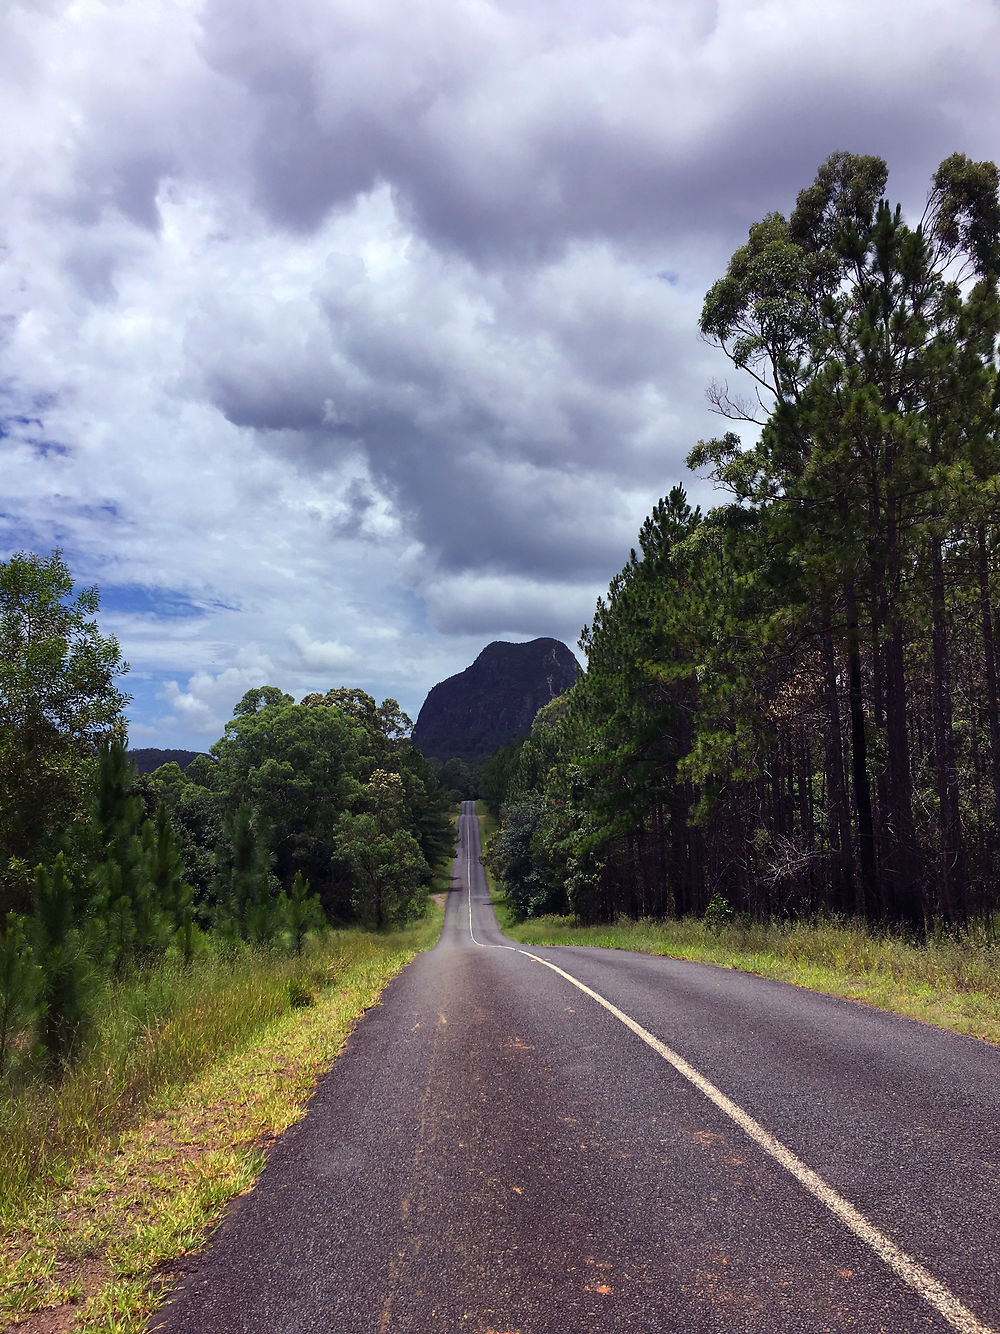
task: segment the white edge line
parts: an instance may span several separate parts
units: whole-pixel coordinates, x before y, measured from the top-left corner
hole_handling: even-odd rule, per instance
[[[904,1282],[930,1305],[956,1330],[964,1334],[998,1334],[984,1325],[932,1274],[900,1248],[790,1150],[669,1047],[598,993],[553,963],[522,948],[519,953],[548,967],[601,1005],[672,1066],[791,1174],[851,1231],[874,1251]],[[471,926],[471,883],[470,879],[470,930]]]
[[[760,1124],[674,1051],[604,997],[552,962],[526,950],[510,946],[500,946],[511,949],[552,970],[602,1006],[665,1060],[799,1181],[802,1186],[838,1218],[914,1291],[939,1313],[959,1334],[998,1334],[995,1330],[983,1324],[940,1281],[878,1229],[857,1209]],[[467,877],[469,897],[469,930],[473,943],[480,948],[492,948],[475,938],[472,919],[471,840],[467,839]]]

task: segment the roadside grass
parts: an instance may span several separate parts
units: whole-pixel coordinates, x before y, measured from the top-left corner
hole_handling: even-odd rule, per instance
[[[709,928],[701,919],[620,921],[604,926],[582,927],[574,917],[549,916],[517,922],[502,893],[493,895],[500,926],[511,938],[530,945],[590,945],[643,952],[732,968],[860,1002],[954,1031],[1000,1044],[1000,945],[989,930],[971,931],[960,940],[941,934],[918,946],[891,934],[878,935],[858,924],[833,920],[762,924],[737,922]]]
[[[488,850],[490,842],[499,829],[499,821],[488,809],[484,801],[476,800],[476,812],[479,824],[482,849],[485,854]],[[488,865],[484,864],[487,882],[492,896],[496,896],[498,890]]]
[[[14,1326],[25,1334],[56,1334],[69,1329],[139,1334],[188,1255],[200,1249],[232,1198],[253,1188],[270,1144],[304,1113],[304,1104],[319,1077],[329,1068],[356,1021],[377,999],[384,986],[416,953],[435,943],[443,915],[434,903],[423,920],[402,931],[378,934],[349,931],[322,933],[301,960],[246,959],[201,970],[202,992],[180,990],[168,1016],[125,1025],[139,1053],[128,1057],[124,1073],[112,1064],[124,1054],[111,1036],[101,1045],[104,1061],[86,1059],[91,1086],[73,1071],[46,1105],[18,1115],[10,1105],[0,1110],[0,1182],[14,1182],[14,1196],[4,1195],[3,1239],[0,1243],[0,1330]],[[30,1181],[12,1166],[18,1146],[31,1148],[33,1159]],[[126,1096],[122,1108],[113,1102],[120,1091]]]

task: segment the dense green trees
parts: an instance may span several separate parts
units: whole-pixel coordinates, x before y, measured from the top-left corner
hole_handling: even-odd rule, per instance
[[[480,766],[470,766],[465,760],[455,757],[443,763],[437,771],[438,780],[454,802],[476,798],[480,780]]]
[[[405,826],[406,789],[401,774],[377,768],[363,788],[360,810],[342,813],[337,825],[338,857],[350,868],[353,884],[352,906],[360,919],[379,929],[391,924],[405,921],[419,910],[420,888],[430,880],[430,869],[413,834]]]
[[[945,561],[966,537],[969,516],[994,517],[992,488],[974,484],[996,476],[996,433],[992,410],[1000,232],[996,167],[954,156],[939,167],[921,225],[911,229],[883,197],[886,173],[880,160],[838,154],[825,165],[786,223],[775,215],[758,226],[707,298],[701,327],[775,399],[756,449],[743,454],[730,438],[699,447],[694,455],[760,513],[795,565],[799,596],[811,613],[824,603],[832,622],[844,626],[854,719],[851,735],[856,820],[865,855],[859,859],[857,907],[919,921],[929,910],[955,919],[965,898],[955,751]],[[939,851],[933,893],[926,884],[916,822],[907,653],[916,636],[929,633],[932,758]],[[885,761],[878,804],[883,828],[870,827],[866,745],[873,725],[884,731]],[[876,679],[868,692],[861,686],[863,644]],[[877,837],[882,855],[876,868],[874,850]]]
[[[64,854],[59,853],[50,868],[40,864],[37,869],[32,938],[33,957],[39,962],[39,1040],[51,1064],[55,1066],[72,1056],[86,1030],[88,990],[93,986],[96,969],[88,939],[87,923],[82,915],[79,891],[67,867]]]
[[[238,704],[222,738],[212,749],[213,760],[196,761],[183,772],[175,765],[165,766],[146,779],[152,793],[166,803],[184,841],[186,863],[198,871],[197,898],[205,916],[230,896],[219,873],[218,857],[230,858],[236,841],[236,812],[260,830],[269,856],[270,897],[290,893],[298,875],[318,894],[328,920],[346,922],[358,920],[382,925],[420,913],[431,869],[450,848],[449,803],[428,764],[404,739],[410,724],[393,699],[378,703],[361,690],[344,688],[308,695],[299,704],[272,686],[249,691]],[[363,859],[361,829],[374,819],[378,827]],[[206,875],[206,852],[215,848],[216,867]],[[399,865],[399,884],[391,886],[393,857]]]
[[[38,968],[33,959],[30,943],[24,919],[12,913],[0,925],[0,1078],[9,1070],[15,1041],[20,1034],[30,1030],[35,1017],[35,1005],[39,982]]]
[[[25,914],[8,913],[0,928],[0,1069],[31,1055],[22,1038],[32,1030],[52,1070],[71,1059],[86,1035],[91,994],[110,977],[122,978],[170,954],[188,963],[199,950],[245,946],[302,952],[306,935],[331,920],[380,928],[407,921],[423,911],[431,868],[451,846],[450,806],[426,763],[402,736],[408,722],[391,699],[380,706],[359,690],[336,690],[298,703],[270,686],[247,693],[210,758],[195,762],[183,773],[173,764],[139,780],[118,737],[105,742],[88,765],[84,807],[63,829],[58,853],[37,865]]]
[[[96,588],[74,591],[73,579],[59,551],[46,558],[21,552],[0,564],[0,913],[28,907],[35,864],[56,854],[62,830],[82,813],[88,799],[91,759],[95,745],[102,737],[123,733],[121,711],[127,700],[115,683],[127,669],[115,638],[99,634],[94,618],[100,604]]]
[[[272,685],[247,691],[210,757],[199,757],[183,773],[175,763],[139,779],[124,747],[123,695],[113,683],[126,668],[115,640],[100,636],[92,618],[99,604],[95,589],[76,594],[62,557],[19,556],[0,566],[0,867],[4,895],[0,910],[0,1076],[38,1064],[54,1074],[80,1050],[96,994],[170,956],[183,965],[207,949],[303,950],[307,934],[332,921],[386,927],[421,914],[433,865],[451,848],[450,804],[425,760],[406,741],[411,724],[392,698],[378,704],[362,690],[344,687],[308,696],[300,704]]]
[[[938,168],[922,220],[912,227],[885,197],[886,167],[879,159],[837,154],[824,164],[788,219],[774,213],[756,224],[705,301],[701,328],[752,381],[751,400],[714,385],[710,395],[722,414],[760,427],[749,448],[732,432],[696,447],[688,462],[708,469],[733,500],[702,519],[677,490],[650,515],[635,552],[583,636],[590,663],[552,737],[534,735],[500,785],[509,804],[539,793],[545,806],[530,841],[538,866],[557,869],[583,917],[701,910],[717,892],[742,911],[796,913],[827,909],[919,928],[997,910],[995,867],[1000,844],[1000,741],[995,632],[1000,413],[996,370],[1000,228],[996,167],[955,155]]]

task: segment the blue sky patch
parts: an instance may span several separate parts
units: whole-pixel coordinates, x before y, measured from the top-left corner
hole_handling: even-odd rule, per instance
[[[102,607],[105,611],[136,614],[164,619],[187,619],[205,616],[211,610],[220,609],[217,603],[196,601],[181,591],[160,587],[148,587],[136,584],[102,584],[100,588]]]

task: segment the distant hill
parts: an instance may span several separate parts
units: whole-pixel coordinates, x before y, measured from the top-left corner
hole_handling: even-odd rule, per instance
[[[445,761],[454,757],[476,764],[500,746],[509,744],[528,734],[537,710],[575,684],[580,667],[566,644],[552,638],[541,638],[525,643],[494,642],[487,646],[468,669],[432,687],[420,711],[410,740],[427,757]]]
[[[129,749],[128,755],[135,765],[139,775],[150,773],[164,764],[175,763],[183,770],[201,753],[187,750],[147,748]]]

